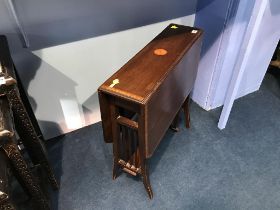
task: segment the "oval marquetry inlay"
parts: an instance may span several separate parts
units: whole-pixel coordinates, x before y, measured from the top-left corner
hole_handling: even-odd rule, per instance
[[[156,49],[155,51],[154,49],[154,54],[160,56],[162,56],[167,54],[167,50],[163,49]]]

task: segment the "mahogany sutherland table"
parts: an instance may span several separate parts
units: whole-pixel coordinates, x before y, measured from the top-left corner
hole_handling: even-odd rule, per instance
[[[170,24],[155,38],[103,84],[98,89],[103,130],[105,143],[113,143],[114,164],[113,169],[113,179],[116,178],[120,169],[134,176],[141,175],[147,192],[151,199],[153,195],[149,179],[147,161],[152,155],[169,127],[173,125],[182,106],[185,110],[186,122],[186,126],[189,127],[188,97],[194,85],[200,55],[200,51],[202,39],[202,30],[195,28],[174,24]]]

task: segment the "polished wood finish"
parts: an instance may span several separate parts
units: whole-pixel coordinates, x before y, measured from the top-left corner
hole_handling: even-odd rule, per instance
[[[114,157],[113,178],[116,178],[120,168],[133,175],[141,175],[146,189],[150,198],[153,196],[148,173],[147,159],[151,157],[169,127],[177,130],[177,120],[176,118],[182,106],[185,112],[186,126],[190,127],[188,103],[188,97],[193,87],[196,76],[200,52],[202,36],[202,31],[199,29],[175,24],[171,24],[128,62],[118,71],[100,86],[98,90],[104,137],[105,142],[113,142]],[[125,116],[121,113],[131,113]],[[136,145],[135,149],[132,145]]]

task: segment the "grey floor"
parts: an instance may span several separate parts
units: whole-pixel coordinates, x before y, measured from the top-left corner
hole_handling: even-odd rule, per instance
[[[61,184],[60,191],[52,194],[52,201],[53,209],[58,210],[127,209],[216,209],[234,209],[271,210],[280,209],[280,84],[280,75],[267,74],[260,90],[236,101],[233,108],[227,127],[222,131],[217,128],[217,123],[221,108],[207,112],[194,103],[191,103],[191,129],[186,129],[183,125],[183,119],[181,119],[180,132],[176,133],[168,131],[154,155],[149,162],[150,166],[150,178],[154,193],[154,200],[149,200],[141,181],[123,173],[116,181],[112,181],[112,145],[103,143],[102,129],[100,123],[81,129],[49,143],[49,152],[51,160]]]
[[[236,101],[233,108],[227,127],[221,132],[217,127],[217,123],[221,109],[206,112],[194,103],[191,104],[191,129],[184,128],[182,119],[179,133],[168,131],[154,155],[150,161],[150,178],[154,193],[154,199],[149,201],[141,181],[123,174],[116,180],[112,181],[112,145],[103,143],[102,129],[100,123],[78,130],[50,143],[49,152],[52,163],[61,182],[61,190],[53,195],[53,209],[66,210],[115,209],[261,209],[280,209],[280,123],[279,119],[280,113],[280,76],[267,74],[260,90]]]

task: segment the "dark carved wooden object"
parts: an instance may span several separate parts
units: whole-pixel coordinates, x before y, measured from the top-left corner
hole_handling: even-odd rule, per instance
[[[178,114],[181,108],[185,110],[186,127],[190,127],[189,102],[189,95],[194,85],[199,60],[202,37],[202,31],[199,29],[175,24],[171,24],[102,85],[101,85],[98,90],[103,130],[105,143],[113,143],[114,162],[113,171],[113,178],[116,178],[120,169],[134,176],[138,175],[142,176],[144,185],[150,198],[153,196],[152,189],[150,184],[147,161],[152,155],[169,127],[177,132]]]
[[[8,161],[2,149],[1,148],[1,136],[0,138],[0,210],[6,210],[11,209],[9,210],[14,210],[15,208],[9,196],[10,194],[9,183],[9,179],[10,177],[8,171],[9,166]]]
[[[40,165],[43,169],[47,175],[49,181],[53,189],[58,189],[59,186],[55,177],[52,169],[49,163],[44,145],[40,138],[42,138],[41,133],[37,133],[35,129],[28,113],[21,99],[17,84],[14,68],[13,62],[10,54],[7,40],[5,36],[0,36],[0,59],[1,67],[0,78],[5,82],[0,87],[0,95],[6,95],[8,99],[10,105],[14,116],[15,126],[18,133],[34,165]]]
[[[19,181],[27,191],[29,195],[31,195],[33,199],[36,203],[36,208],[44,210],[49,210],[50,208],[48,202],[45,197],[41,189],[37,179],[34,177],[27,164],[21,154],[18,148],[15,137],[15,132],[13,126],[12,113],[6,96],[0,96],[0,136],[1,152],[5,151],[4,152],[6,156],[14,170]],[[7,186],[7,179],[6,184]]]

